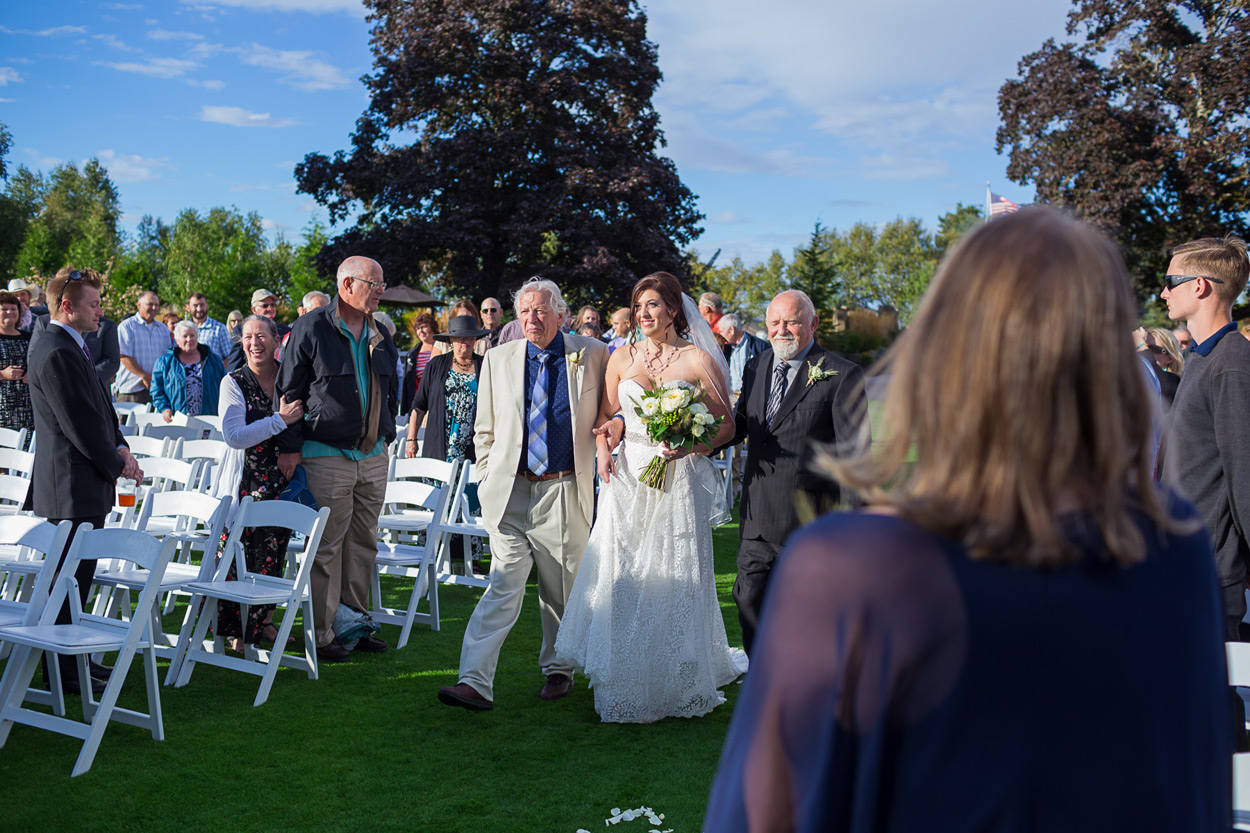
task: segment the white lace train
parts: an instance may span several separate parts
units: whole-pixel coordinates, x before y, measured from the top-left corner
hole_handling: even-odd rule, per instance
[[[715,580],[711,534],[713,520],[723,508],[723,483],[706,456],[688,456],[671,465],[667,490],[657,490],[638,482],[637,475],[656,454],[658,447],[650,443],[633,409],[642,386],[628,379],[618,386],[627,433],[617,464],[617,473],[600,491],[597,518],[563,615],[555,649],[561,658],[583,668],[592,685],[596,710],[605,722],[650,723],[668,716],[691,717],[703,715],[726,701],[720,689],[746,671],[746,653],[728,646]]]

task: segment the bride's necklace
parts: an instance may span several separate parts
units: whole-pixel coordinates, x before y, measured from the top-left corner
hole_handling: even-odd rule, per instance
[[[648,371],[649,375],[653,378],[659,378],[671,363],[679,351],[675,346],[665,357],[663,344],[659,344],[655,358],[659,362],[653,362],[652,357],[648,353],[645,344],[643,351],[643,362]]]

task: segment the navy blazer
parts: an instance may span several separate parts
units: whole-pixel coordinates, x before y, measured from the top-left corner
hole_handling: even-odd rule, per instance
[[[94,369],[70,334],[61,327],[51,325],[29,349],[27,365],[37,442],[28,507],[40,516],[52,519],[91,518],[109,514],[114,504],[115,485],[124,465],[117,447],[126,445],[110,398]]]

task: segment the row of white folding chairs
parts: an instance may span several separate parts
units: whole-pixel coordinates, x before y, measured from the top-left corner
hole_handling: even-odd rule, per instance
[[[1235,753],[1233,763],[1233,814],[1234,828],[1238,830],[1250,830],[1250,753]],[[1250,688],[1250,643],[1229,642],[1225,645],[1230,686],[1238,688]]]
[[[27,440],[29,436],[33,442],[33,429],[28,430],[24,428],[19,430],[7,428],[0,428],[0,448],[16,449],[21,450],[34,450],[27,448]]]
[[[28,583],[21,598],[0,602],[0,641],[14,647],[0,682],[0,747],[4,744],[14,723],[21,723],[82,739],[83,743],[71,774],[77,776],[90,769],[107,724],[115,720],[148,729],[156,740],[164,739],[154,641],[151,637],[160,583],[177,544],[172,539],[162,542],[143,532],[125,529],[92,530],[89,526],[80,527],[54,583],[59,553],[63,552],[71,525],[67,520],[55,527],[41,518],[21,516],[0,518],[0,546],[17,548],[24,558],[0,564],[0,571],[24,573]],[[146,574],[133,615],[126,619],[95,616],[82,611],[74,575],[80,560],[97,557],[102,551]],[[82,721],[71,720],[66,714],[59,671],[59,656],[73,657],[77,661],[79,680],[89,680],[88,655],[101,652],[118,653],[102,696],[97,702],[90,685],[82,684]],[[117,702],[135,654],[143,655],[147,696],[147,713],[119,707]],[[30,689],[30,685],[42,655],[55,655],[47,663],[50,693]],[[59,611],[67,603],[71,612],[70,624],[55,624]],[[23,707],[24,701],[53,706],[53,714]]]

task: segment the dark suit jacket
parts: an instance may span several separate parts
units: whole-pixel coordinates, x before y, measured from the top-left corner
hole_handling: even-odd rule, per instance
[[[111,385],[120,366],[120,349],[116,323],[107,318],[101,318],[97,331],[83,334],[83,338],[94,358],[97,375],[106,388]],[[34,319],[31,335],[31,343],[32,347],[49,325],[49,316],[45,314]]]
[[[869,442],[863,371],[856,365],[814,343],[782,400],[771,429],[765,419],[773,356],[771,347],[746,364],[743,376],[743,389],[736,407],[734,444],[748,440],[740,510],[740,537],[781,544],[800,523],[795,503],[796,491],[804,493],[818,512],[828,511],[842,500],[837,487],[809,469],[816,443],[835,444],[840,448],[866,448]],[[808,384],[808,368],[823,360],[823,369],[837,372],[832,378]]]
[[[117,448],[125,445],[111,400],[91,365],[70,334],[58,326],[49,326],[37,343],[33,343],[28,353],[28,374],[37,440],[29,504],[38,516],[57,519],[97,517],[108,514],[114,504],[114,487],[124,465]]]

